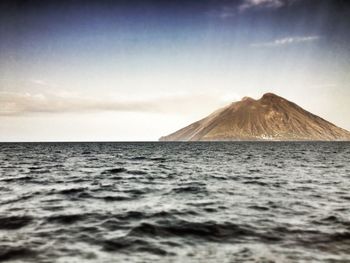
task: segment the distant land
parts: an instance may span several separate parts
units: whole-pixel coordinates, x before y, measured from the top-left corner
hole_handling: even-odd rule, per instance
[[[305,110],[294,103],[272,93],[265,93],[259,100],[255,100],[249,97],[244,97],[241,101],[235,102],[214,112],[208,116],[181,129],[169,135],[161,137],[159,141],[267,141],[346,141],[350,140],[350,132],[335,125]]]

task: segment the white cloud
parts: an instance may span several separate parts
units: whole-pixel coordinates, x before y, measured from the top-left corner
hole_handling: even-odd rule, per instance
[[[299,0],[243,0],[242,4],[238,7],[239,11],[243,11],[254,8],[271,8],[275,9],[288,5],[292,4]]]
[[[154,106],[151,102],[145,101],[135,101],[131,102],[106,99],[105,100],[96,98],[80,97],[62,93],[58,94],[20,92],[19,92],[0,92],[0,115],[18,115],[28,113],[51,113],[74,112],[99,111],[149,111],[153,110]]]
[[[190,111],[201,111],[207,109],[207,107],[215,109],[217,107],[223,105],[222,94],[209,94],[205,93],[197,94],[172,94],[149,98],[128,100],[122,97],[97,98],[89,97],[62,92],[53,94],[49,93],[11,92],[0,92],[0,116],[14,116],[26,114],[43,113],[87,112],[113,111],[124,112],[138,112],[177,113],[186,113]]]
[[[274,40],[270,42],[256,43],[251,44],[251,47],[279,47],[293,44],[297,44],[311,42],[319,40],[321,38],[318,36],[302,36],[304,37],[297,36],[299,37],[288,37]]]
[[[208,16],[215,17],[223,19],[234,17],[241,12],[248,11],[246,10],[253,9],[276,9],[280,8],[284,6],[289,6],[300,0],[241,0],[241,2],[238,6],[236,5],[228,5],[222,6],[208,12],[207,13]]]
[[[207,12],[207,15],[213,17],[215,17],[223,19],[231,18],[236,16],[236,8],[228,6],[223,6],[219,8],[218,9]]]
[[[52,87],[54,88],[59,87],[57,85],[53,84],[41,79],[32,79],[28,80],[28,82],[35,85],[35,86],[42,87],[47,87],[51,88]]]

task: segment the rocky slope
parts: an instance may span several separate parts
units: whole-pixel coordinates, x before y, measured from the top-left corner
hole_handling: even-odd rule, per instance
[[[272,140],[291,141],[310,140],[331,141],[350,140],[350,132],[338,127],[331,123],[303,109],[297,105],[283,98],[271,93],[265,93],[261,99],[257,100],[247,97],[241,100],[216,111],[205,118],[196,122],[169,135],[160,138],[160,141],[225,141],[248,140]]]

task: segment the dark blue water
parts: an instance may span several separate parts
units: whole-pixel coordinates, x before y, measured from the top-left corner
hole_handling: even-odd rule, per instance
[[[350,143],[286,143],[280,142],[218,143],[36,143],[0,144],[0,261],[29,262],[350,262]]]

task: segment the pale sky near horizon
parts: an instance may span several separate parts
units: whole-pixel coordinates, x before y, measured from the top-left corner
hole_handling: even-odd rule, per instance
[[[305,109],[343,128],[350,130],[350,2],[341,0],[235,0],[117,1],[106,0],[98,1],[18,1],[1,1],[0,8],[0,141],[141,141],[154,140],[175,131],[244,96],[250,96],[257,99],[267,92],[272,92],[296,103]]]

